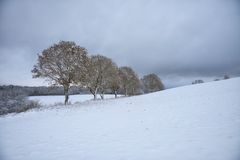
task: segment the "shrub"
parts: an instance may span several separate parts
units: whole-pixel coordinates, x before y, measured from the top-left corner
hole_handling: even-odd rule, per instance
[[[40,107],[40,105],[38,102],[30,100],[28,100],[26,95],[22,92],[14,91],[8,90],[10,91],[1,91],[0,94],[0,115],[2,115],[10,113],[18,113],[27,111],[27,110]]]

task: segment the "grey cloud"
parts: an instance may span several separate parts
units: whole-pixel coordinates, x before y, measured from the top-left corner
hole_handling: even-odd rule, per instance
[[[39,81],[31,79],[30,71],[32,66],[36,61],[37,54],[50,45],[61,40],[72,40],[87,48],[91,54],[99,53],[110,57],[120,65],[131,65],[141,75],[151,72],[155,72],[164,79],[174,79],[177,81],[183,81],[184,77],[208,77],[221,76],[228,73],[232,76],[240,76],[240,44],[240,2],[237,0],[208,0],[196,1],[186,0],[180,1],[176,0],[164,1],[154,0],[130,1],[124,0],[112,1],[108,0],[100,1],[95,0],[85,1],[30,1],[25,0],[21,1],[14,0],[12,1],[2,1],[0,10],[0,52],[1,56],[0,61],[6,61],[0,64],[0,74],[5,78],[0,79],[1,83],[16,83],[28,85],[41,84]],[[8,67],[20,63],[21,67]],[[25,77],[18,80],[14,76],[21,77],[24,73]],[[25,57],[19,62],[19,56]]]

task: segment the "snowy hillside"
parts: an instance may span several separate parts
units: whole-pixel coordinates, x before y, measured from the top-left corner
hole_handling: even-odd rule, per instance
[[[15,115],[10,115],[0,118],[0,159],[5,160],[96,160],[123,160],[127,159],[132,160],[240,160],[240,78],[233,79],[220,81],[182,87],[163,91],[151,94],[127,98],[123,98],[100,101],[96,101],[84,102],[67,107],[69,108],[46,109],[39,111],[32,111]]]

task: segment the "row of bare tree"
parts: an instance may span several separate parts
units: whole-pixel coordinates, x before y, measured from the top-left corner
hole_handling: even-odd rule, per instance
[[[86,49],[77,45],[73,42],[65,41],[60,41],[59,43],[52,46],[46,49],[40,54],[38,56],[38,62],[34,67],[32,71],[34,78],[46,78],[51,84],[56,85],[62,85],[64,88],[65,100],[65,104],[69,103],[68,102],[69,96],[69,89],[71,85],[77,85],[88,88],[93,95],[95,100],[98,92],[102,98],[104,98],[104,93],[107,89],[111,89],[116,98],[119,88],[123,90],[125,95],[133,95],[138,94],[141,87],[141,82],[137,75],[131,67],[119,67],[110,59],[104,56],[100,55],[89,56]],[[161,85],[160,91],[163,87]]]

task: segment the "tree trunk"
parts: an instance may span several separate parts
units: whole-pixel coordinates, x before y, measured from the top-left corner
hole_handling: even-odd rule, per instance
[[[116,99],[117,97],[117,91],[114,91],[115,97]]]
[[[103,101],[104,98],[104,92],[101,92],[100,96]]]
[[[125,96],[127,96],[127,89],[125,87]]]
[[[69,96],[68,90],[69,92],[69,86],[64,86],[64,91],[65,99],[64,104],[67,105],[68,104]]]
[[[135,89],[133,87],[132,89],[132,95],[136,94],[135,93]]]
[[[97,93],[98,89],[96,88],[93,95],[94,95],[94,100],[97,100]]]

